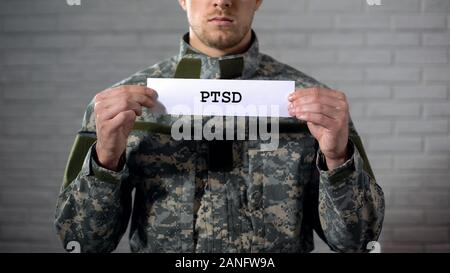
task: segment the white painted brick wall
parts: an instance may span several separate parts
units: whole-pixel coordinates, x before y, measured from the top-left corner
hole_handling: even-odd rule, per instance
[[[450,252],[450,47],[450,0],[382,0],[382,7],[368,6],[365,0],[265,0],[255,19],[255,26],[263,51],[309,74],[336,89],[346,92],[349,98],[352,117],[362,137],[376,175],[386,194],[386,217],[381,241],[383,252]],[[56,199],[70,147],[80,124],[85,107],[94,94],[137,71],[162,59],[177,53],[179,36],[187,30],[185,16],[176,1],[136,0],[81,0],[82,7],[68,7],[63,0],[0,0],[0,252],[53,252],[62,250],[51,223]],[[117,251],[128,251],[126,235]],[[317,252],[327,251],[327,247],[317,240]]]

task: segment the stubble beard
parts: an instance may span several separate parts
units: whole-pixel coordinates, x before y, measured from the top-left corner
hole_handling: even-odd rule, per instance
[[[245,38],[246,34],[250,31],[251,25],[236,26],[228,27],[218,27],[209,33],[206,27],[192,26],[191,24],[191,28],[195,34],[201,42],[209,47],[221,50],[224,50],[232,48],[236,46]]]

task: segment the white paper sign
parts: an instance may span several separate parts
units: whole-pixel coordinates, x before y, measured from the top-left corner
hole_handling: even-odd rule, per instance
[[[155,113],[178,115],[221,116],[256,116],[279,117],[289,117],[288,110],[288,95],[295,91],[295,81],[289,81],[246,80],[222,80],[200,79],[172,79],[148,78],[147,82],[147,86],[155,90],[158,94],[158,103],[151,111]]]

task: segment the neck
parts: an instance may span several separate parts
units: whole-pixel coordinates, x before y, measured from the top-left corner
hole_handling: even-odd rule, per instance
[[[252,34],[251,29],[240,43],[230,48],[225,49],[221,49],[210,47],[204,44],[195,34],[191,29],[189,33],[189,44],[194,48],[202,53],[211,57],[220,57],[228,55],[239,54],[244,53],[249,47],[251,42]]]

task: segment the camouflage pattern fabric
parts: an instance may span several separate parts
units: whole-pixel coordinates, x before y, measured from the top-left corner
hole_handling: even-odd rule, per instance
[[[144,109],[128,139],[127,149],[123,156],[124,168],[116,173],[98,165],[95,150],[96,132],[92,101],[88,106],[69,158],[56,209],[55,227],[64,246],[71,241],[79,241],[82,252],[109,252],[114,250],[122,237],[131,217],[130,246],[132,252],[309,252],[314,249],[313,230],[336,252],[365,252],[367,243],[379,239],[384,215],[384,199],[382,190],[377,184],[358,134],[350,120],[349,160],[334,170],[328,171],[318,144],[304,123],[292,118],[280,119],[279,147],[272,151],[260,150],[261,140],[234,141],[232,145],[233,167],[230,171],[211,171],[208,167],[208,141],[174,141],[170,135],[170,127],[179,116],[155,115]],[[242,59],[236,79],[268,80],[295,80],[298,88],[326,86],[306,75],[259,52],[257,37],[254,33],[251,47],[243,54],[214,58],[203,55],[188,45],[187,34],[181,39],[180,54],[133,75],[115,85],[146,85],[147,78],[171,78],[182,69],[183,60],[200,60],[201,68],[200,77],[206,79],[221,79],[225,61]],[[195,117],[204,123],[213,117]],[[135,194],[132,205],[132,190]]]

